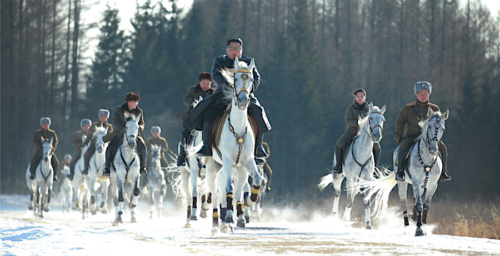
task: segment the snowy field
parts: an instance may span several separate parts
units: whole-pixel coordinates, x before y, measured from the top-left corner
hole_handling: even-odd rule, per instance
[[[174,209],[173,204],[165,202],[163,218],[150,219],[146,204],[140,201],[136,215],[138,223],[131,224],[129,215],[124,215],[124,223],[117,227],[112,226],[114,213],[105,215],[99,213],[82,221],[79,211],[63,214],[60,202],[55,196],[50,212],[45,213],[45,219],[33,219],[33,212],[27,210],[29,196],[13,195],[0,195],[0,255],[150,255],[154,253],[164,255],[256,255],[286,254],[291,255],[316,255],[320,254],[339,255],[500,255],[500,241],[496,240],[436,235],[432,234],[433,225],[426,226],[427,235],[423,237],[414,237],[415,225],[405,231],[402,226],[402,220],[395,216],[391,217],[390,225],[379,226],[371,231],[351,227],[346,223],[331,217],[312,217],[313,221],[307,222],[294,221],[295,212],[291,209],[267,209],[272,218],[261,222],[253,221],[244,229],[236,228],[233,234],[211,235],[211,218],[204,219],[200,218],[189,229],[183,228],[186,212]]]

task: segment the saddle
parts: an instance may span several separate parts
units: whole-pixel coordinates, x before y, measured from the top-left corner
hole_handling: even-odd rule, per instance
[[[209,139],[210,146],[217,148],[219,143],[224,124],[227,119],[229,115],[229,110],[226,110],[221,114],[216,117],[212,123],[210,128]],[[256,118],[249,114],[247,117],[250,124],[256,141],[258,140],[258,137],[260,133],[260,128]]]

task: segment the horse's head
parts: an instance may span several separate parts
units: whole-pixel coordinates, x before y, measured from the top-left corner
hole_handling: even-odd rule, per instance
[[[64,177],[68,176],[70,174],[70,170],[69,167],[64,167],[63,172]]]
[[[43,159],[45,162],[49,162],[51,160],[52,154],[52,146],[53,138],[49,139],[44,139],[42,136],[41,141],[42,141],[43,155]]]
[[[134,115],[129,115],[125,112],[125,117],[127,121],[125,129],[125,133],[124,135],[128,144],[129,147],[134,148],[136,147],[136,140],[138,136],[139,128],[139,122],[141,117],[140,113],[136,118]]]
[[[105,149],[106,149],[107,145],[107,144],[103,142],[103,137],[107,134],[108,128],[108,127],[105,128],[101,127],[97,127],[96,130],[93,135],[96,141],[95,142],[96,149],[99,154],[102,154]]]
[[[254,80],[252,71],[255,65],[253,60],[253,58],[249,66],[244,62],[240,62],[237,56],[234,61],[234,74],[232,78],[227,79],[229,83],[233,82],[234,99],[235,105],[241,110],[246,110],[249,105],[250,101],[250,95],[253,90],[253,82]],[[231,79],[235,79],[232,82]]]
[[[445,120],[447,120],[449,115],[448,109],[443,115],[440,111],[435,112],[429,107],[428,115],[428,119],[419,124],[422,128],[422,133],[419,138],[424,138],[424,141],[428,148],[430,154],[436,154],[438,151],[438,147],[439,143],[442,139],[443,134],[445,129]]]
[[[371,137],[374,142],[378,143],[382,139],[383,127],[385,121],[384,114],[386,110],[386,106],[384,105],[381,110],[379,107],[373,105],[373,103],[370,103],[370,110],[368,114],[365,118],[358,120],[359,125],[359,129],[358,134],[361,134],[364,130]]]
[[[157,169],[159,167],[160,161],[160,156],[161,148],[163,147],[156,145],[152,145],[151,148],[151,153],[152,165],[153,169]]]

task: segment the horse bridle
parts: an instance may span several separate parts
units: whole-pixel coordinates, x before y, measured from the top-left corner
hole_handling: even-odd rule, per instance
[[[246,84],[249,77],[249,74],[251,74],[251,71],[247,68],[243,68],[238,70],[235,72],[235,76],[238,73],[244,73],[240,76],[243,80],[243,87],[240,91],[236,93],[235,88],[234,86],[233,89],[233,90],[235,98],[235,105],[236,107],[238,103],[238,99],[241,92],[247,92],[248,94],[248,90]]]
[[[434,136],[432,139],[429,137],[429,133],[427,129],[426,136],[426,140],[424,140],[425,143],[428,148],[430,148],[430,142],[435,141],[438,143],[440,143],[442,139],[443,138],[438,139],[437,136],[438,138],[439,129],[441,128],[441,124],[440,123],[442,119],[439,117],[435,117],[431,119],[428,121],[436,120],[436,122],[434,125],[435,133],[434,131]]]
[[[368,119],[368,123],[370,127],[370,134],[367,135],[371,136],[373,134],[373,130],[377,127],[380,127],[381,133],[383,132],[383,128],[380,124],[374,125],[376,126],[371,127],[370,120],[371,119]],[[379,114],[383,116],[383,113],[379,112],[374,112],[370,113],[370,115],[373,114]],[[367,117],[369,118],[369,116]]]

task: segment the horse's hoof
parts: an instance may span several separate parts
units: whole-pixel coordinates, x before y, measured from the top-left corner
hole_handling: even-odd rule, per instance
[[[366,229],[368,230],[372,230],[373,229],[372,225],[368,222],[366,224]]]
[[[219,228],[214,227],[213,229],[212,227],[212,236],[214,236],[218,234],[219,232]]]
[[[225,222],[228,223],[234,223],[234,220],[233,215],[231,210],[230,209],[227,213],[227,215],[225,217]]]
[[[137,223],[136,218],[134,217],[131,218],[131,223]]]
[[[197,221],[197,216],[196,215],[192,215],[190,218],[190,220]]]
[[[203,210],[200,212],[200,217],[202,218],[206,218],[207,216],[207,212]]]
[[[101,212],[103,214],[107,214],[108,213],[107,209],[102,209]]]
[[[118,226],[119,222],[118,221],[114,221],[113,224],[113,226]]]
[[[44,210],[45,212],[49,212],[50,211],[50,207],[45,207]]]
[[[416,231],[415,236],[423,236],[424,234],[423,229],[421,227],[417,227]]]
[[[186,223],[185,227],[183,228],[191,228],[191,224],[190,223]]]
[[[32,205],[28,206],[29,211],[30,210],[33,210],[34,206],[33,208],[33,205]]]
[[[245,222],[248,223],[250,222],[250,217],[249,216],[245,216]]]
[[[138,205],[134,205],[131,201],[128,205],[130,209],[133,209]]]
[[[229,228],[227,224],[226,223],[222,223],[221,228],[221,232],[223,233],[227,233],[229,232]]]
[[[242,221],[238,220],[237,225],[239,228],[245,228],[246,227],[245,222],[246,221]]]
[[[97,211],[95,210],[91,210],[91,214],[94,215],[96,215]]]

